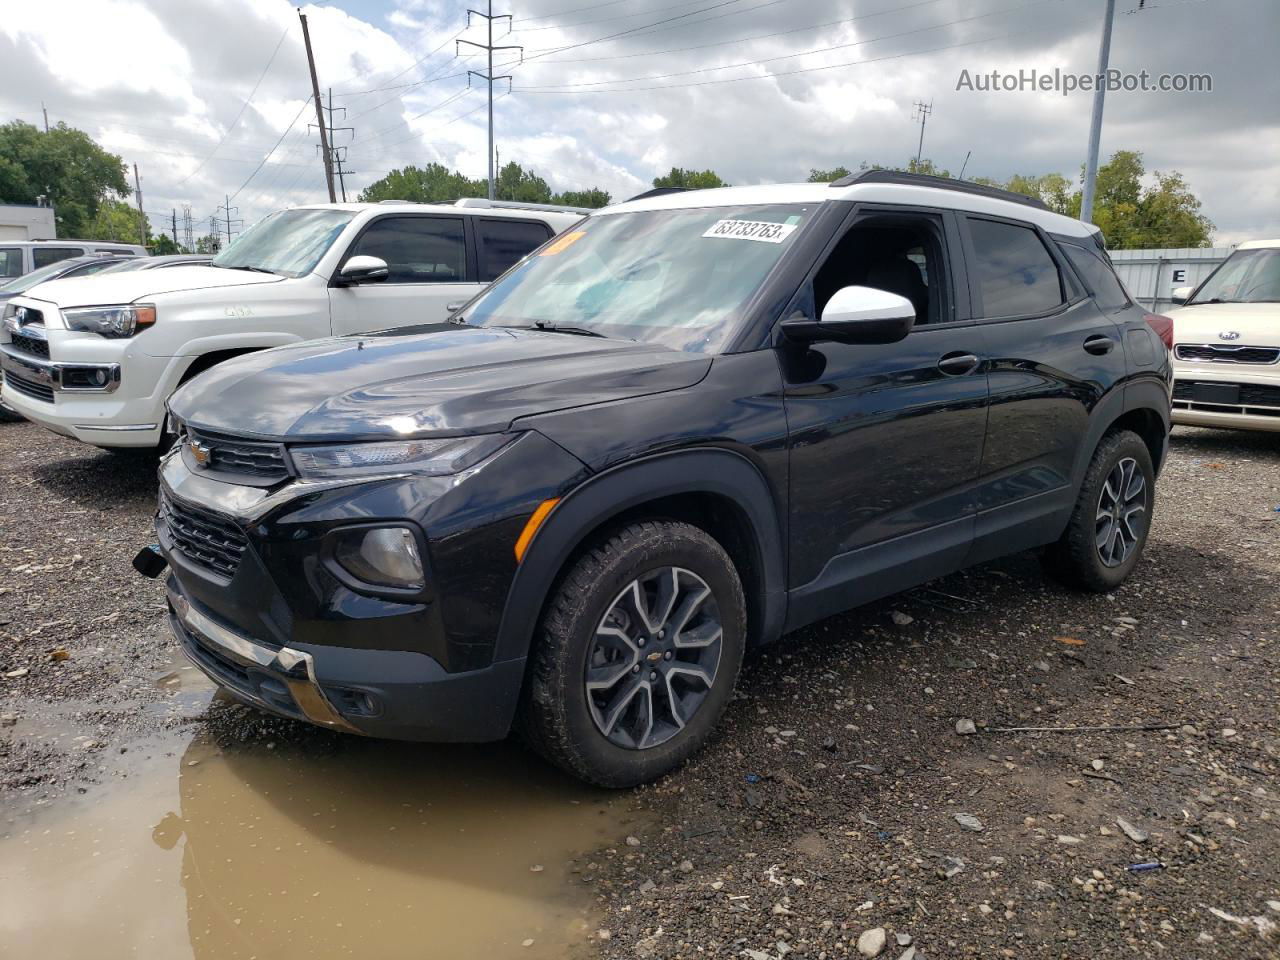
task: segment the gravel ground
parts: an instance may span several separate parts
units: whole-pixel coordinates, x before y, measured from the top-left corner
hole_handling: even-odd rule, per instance
[[[1071,594],[1044,577],[1034,556],[1018,555],[814,626],[750,661],[717,740],[685,769],[628,797],[652,827],[574,864],[574,877],[599,899],[595,948],[606,957],[830,958],[870,956],[913,957],[1280,957],[1280,757],[1276,574],[1280,545],[1280,436],[1179,429],[1158,495],[1157,518],[1145,559],[1128,585],[1106,597]],[[169,707],[161,676],[178,661],[163,622],[163,589],[133,573],[128,561],[150,538],[155,460],[97,452],[25,424],[0,423],[0,795],[6,802],[51,803],[68,790],[92,791],[100,755],[162,726],[193,721]],[[260,727],[279,737],[281,723],[215,710],[215,735],[244,738]],[[1002,727],[1109,726],[1163,728],[1025,734]]]

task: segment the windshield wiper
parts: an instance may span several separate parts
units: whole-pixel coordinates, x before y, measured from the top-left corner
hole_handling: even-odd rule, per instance
[[[274,271],[260,266],[246,265],[221,264],[210,261],[211,266],[227,269],[235,269],[268,274],[273,275],[279,275]]]
[[[541,321],[535,321],[532,326],[540,331],[603,338],[607,336],[599,332],[583,327],[567,325],[561,325],[551,324]]]

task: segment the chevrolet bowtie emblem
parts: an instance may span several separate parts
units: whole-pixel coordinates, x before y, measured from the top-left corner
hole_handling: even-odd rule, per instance
[[[647,655],[647,659],[652,662],[656,662],[662,659],[663,655],[661,651],[656,651]]]
[[[204,468],[209,467],[211,460],[211,449],[207,444],[194,440],[190,440],[189,447],[191,453],[197,467]]]

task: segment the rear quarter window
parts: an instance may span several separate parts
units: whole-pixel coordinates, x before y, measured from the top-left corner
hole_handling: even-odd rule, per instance
[[[1101,256],[1091,250],[1068,243],[1061,243],[1061,248],[1070,262],[1094,297],[1099,308],[1107,312],[1113,312],[1129,306],[1131,301],[1112,268]]]
[[[552,232],[546,224],[533,220],[514,220],[480,219],[477,224],[477,231],[480,265],[480,281],[487,282],[494,280],[526,255],[550,239]]]
[[[1057,264],[1036,231],[1028,226],[969,217],[969,229],[975,257],[972,280],[980,291],[983,316],[987,318],[1033,316],[1050,312],[1064,303],[1063,287]]]
[[[0,248],[0,279],[8,279],[18,277],[24,273],[22,252],[21,248]]]

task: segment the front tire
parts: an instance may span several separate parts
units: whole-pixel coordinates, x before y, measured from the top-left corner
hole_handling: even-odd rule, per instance
[[[529,686],[522,707],[519,728],[536,751],[576,777],[604,787],[626,787],[653,780],[684,762],[705,743],[729,700],[740,668],[745,644],[746,618],[744,593],[732,561],[718,542],[703,530],[683,522],[645,520],[621,528],[580,556],[559,582],[544,613],[531,658]]]
[[[1095,592],[1108,592],[1120,586],[1131,573],[1145,546],[1153,513],[1155,472],[1148,447],[1138,435],[1129,430],[1119,430],[1105,435],[1095,452],[1085,476],[1068,526],[1059,541],[1048,548],[1045,555],[1046,567],[1055,577],[1074,587]]]

